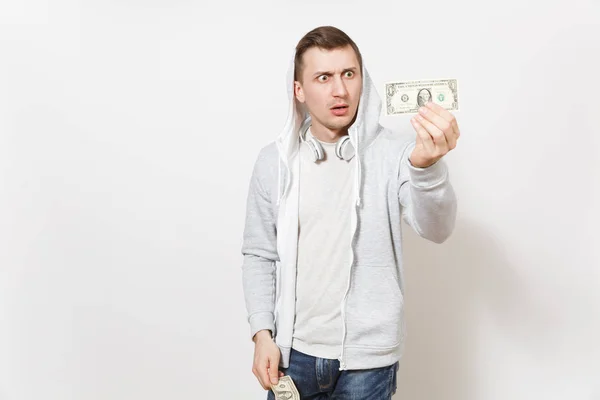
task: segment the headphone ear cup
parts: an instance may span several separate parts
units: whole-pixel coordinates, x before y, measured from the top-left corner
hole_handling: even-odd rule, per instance
[[[350,137],[346,135],[339,140],[335,149],[335,152],[338,158],[344,160],[348,161],[353,157],[355,153],[354,148],[350,140]]]
[[[316,162],[324,159],[324,151],[322,147],[318,141],[311,137],[307,141],[308,144],[310,149],[313,156],[313,161]]]

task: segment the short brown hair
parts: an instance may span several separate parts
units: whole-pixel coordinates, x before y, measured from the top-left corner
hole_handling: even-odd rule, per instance
[[[359,63],[359,67],[362,73],[362,56],[355,42],[343,31],[333,26],[320,26],[310,31],[301,38],[296,47],[294,63],[294,80],[302,82],[303,56],[306,51],[314,46],[325,50],[332,50],[350,45],[355,52]]]

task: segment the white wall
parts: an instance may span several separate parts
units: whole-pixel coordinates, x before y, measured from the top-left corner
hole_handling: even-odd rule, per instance
[[[497,399],[600,399],[600,214],[599,110],[600,6],[595,1],[411,2],[264,1],[227,3],[155,0],[145,1],[4,0],[0,5],[0,400],[264,399],[266,394],[251,373],[252,353],[241,288],[241,239],[248,179],[258,150],[276,136],[286,120],[285,73],[294,45],[307,30],[326,24],[338,26],[355,39],[379,88],[385,81],[445,77],[459,78],[461,111],[456,113],[463,132],[458,148],[447,156],[460,204],[456,232],[443,246],[429,243],[411,233],[406,237],[408,338],[396,399],[492,400]],[[411,132],[407,117],[383,118],[384,125]]]

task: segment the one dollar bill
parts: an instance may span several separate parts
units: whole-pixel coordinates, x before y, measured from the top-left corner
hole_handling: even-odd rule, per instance
[[[298,391],[290,376],[284,376],[279,378],[279,380],[277,384],[271,386],[271,388],[274,393],[276,400],[299,400],[301,399]]]
[[[440,79],[436,80],[423,80],[399,82],[389,82],[385,84],[386,102],[386,115],[395,115],[417,113],[419,108],[429,101],[439,105],[447,110],[452,111],[459,110],[458,89],[458,83],[456,79]]]

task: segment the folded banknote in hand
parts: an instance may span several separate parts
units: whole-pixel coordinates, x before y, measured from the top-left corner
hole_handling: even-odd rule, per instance
[[[300,400],[300,396],[298,391],[290,376],[284,376],[279,378],[278,384],[271,385],[271,388],[274,393],[276,400]]]

